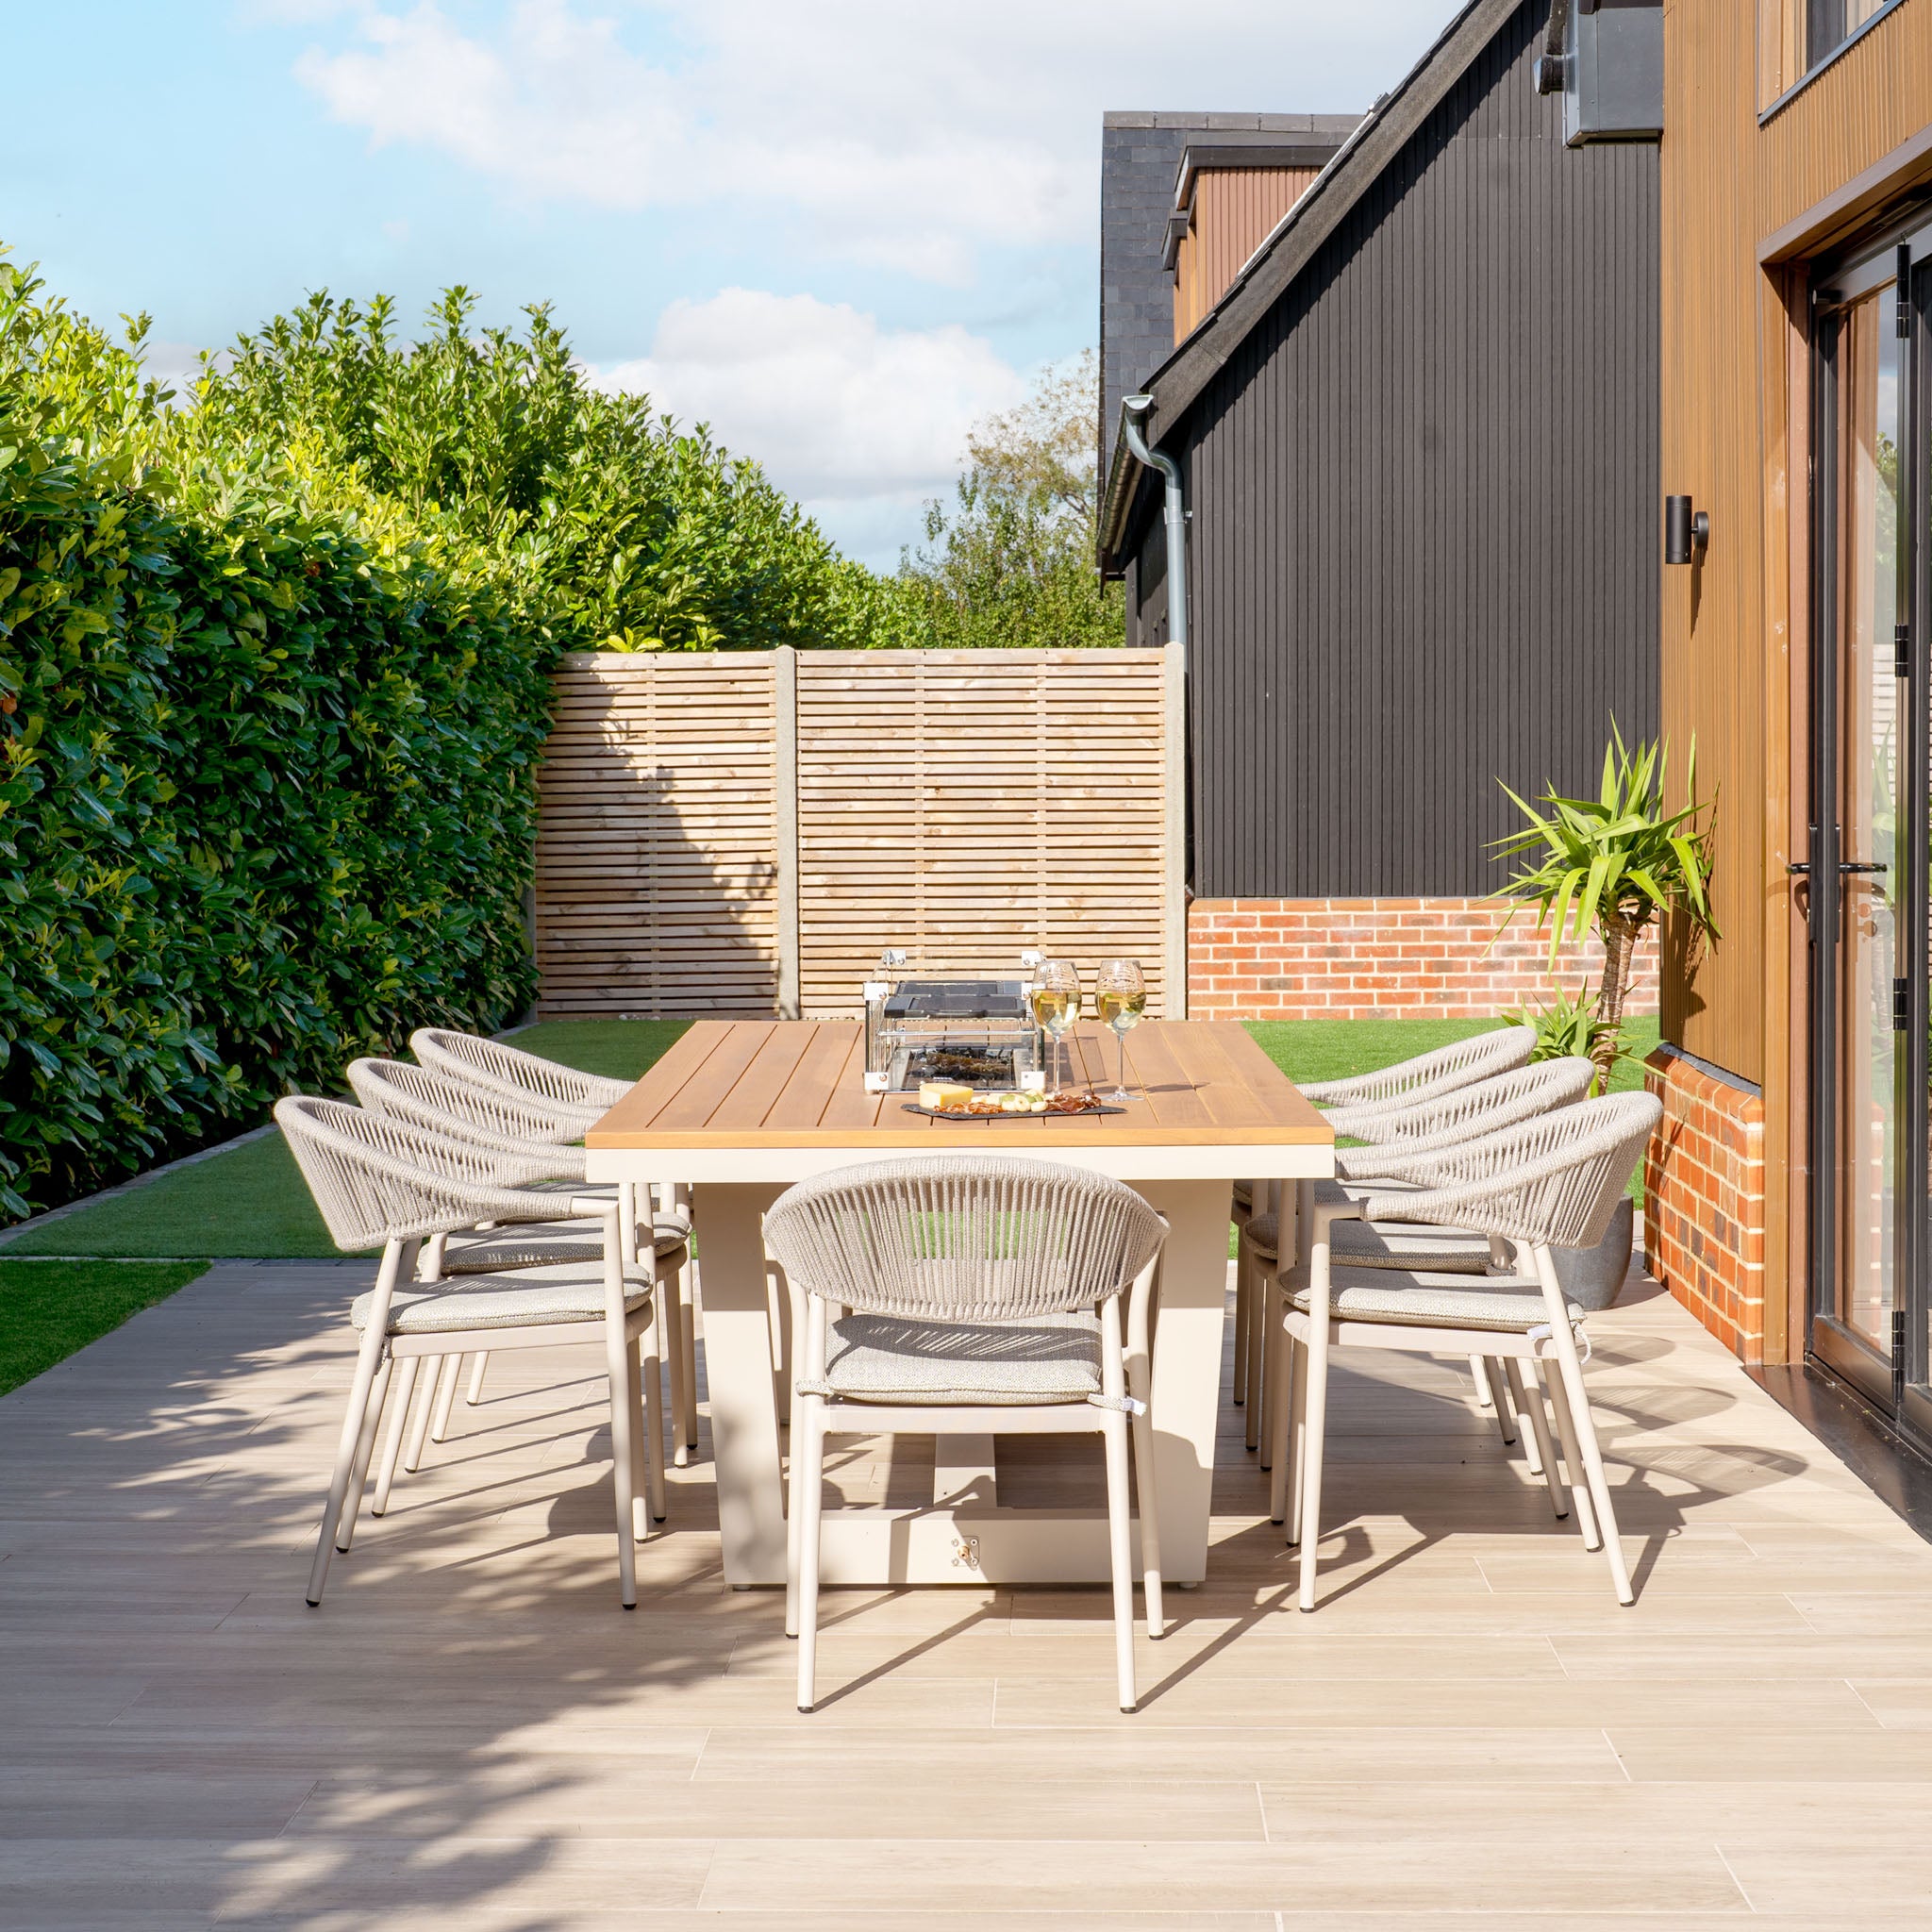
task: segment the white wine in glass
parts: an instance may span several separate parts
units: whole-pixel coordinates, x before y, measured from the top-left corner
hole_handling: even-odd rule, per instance
[[[1080,994],[1077,969],[1066,960],[1044,960],[1036,970],[1030,999],[1033,1017],[1053,1042],[1054,1073],[1049,1074],[1050,1084],[1058,1069],[1059,1039],[1079,1016]]]
[[[1146,1002],[1144,976],[1139,963],[1130,959],[1115,959],[1103,962],[1096,980],[1096,1009],[1099,1018],[1115,1031],[1120,1047],[1120,1083],[1115,1091],[1104,1097],[1109,1105],[1125,1105],[1131,1097],[1126,1089],[1125,1036],[1143,1017]]]

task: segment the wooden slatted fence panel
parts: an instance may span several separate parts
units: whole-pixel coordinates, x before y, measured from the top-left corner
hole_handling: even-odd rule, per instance
[[[806,653],[797,658],[799,985],[806,1016],[853,1013],[881,947],[900,944],[924,963],[1010,972],[1028,946],[1093,965],[1106,957],[1138,958],[1148,976],[1151,1013],[1164,1012],[1166,839],[1165,658],[1158,649],[1103,651]]]
[[[608,654],[570,656],[556,679],[555,719],[541,773],[534,923],[545,1017],[629,1014],[641,1017],[771,1013],[778,999],[776,683],[774,653],[728,653],[661,658]]]

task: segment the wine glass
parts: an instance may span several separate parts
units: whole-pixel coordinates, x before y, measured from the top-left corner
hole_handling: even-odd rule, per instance
[[[1125,1036],[1143,1017],[1146,1000],[1145,979],[1138,961],[1123,958],[1105,961],[1099,970],[1096,982],[1096,1009],[1099,1018],[1115,1031],[1120,1048],[1120,1084],[1114,1091],[1103,1097],[1110,1105],[1124,1105],[1131,1097],[1126,1089]]]
[[[1053,1044],[1052,1059],[1055,1073],[1058,1069],[1059,1039],[1079,1016],[1080,992],[1077,968],[1070,961],[1049,958],[1036,968],[1030,999],[1034,1020],[1047,1034]],[[1055,1074],[1049,1073],[1050,1084]]]

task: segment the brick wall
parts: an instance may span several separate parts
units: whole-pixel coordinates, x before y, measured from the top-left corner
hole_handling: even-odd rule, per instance
[[[1505,937],[1496,939],[1507,910],[1492,899],[1197,899],[1189,913],[1189,1011],[1196,1018],[1287,1019],[1372,1017],[1483,1017],[1547,1000],[1557,983],[1574,994],[1581,976],[1594,987],[1601,975],[1602,949],[1595,941],[1561,951],[1556,983],[1547,971],[1547,941],[1537,934],[1530,914],[1520,912]],[[1656,1012],[1657,1005],[1657,954],[1653,937],[1640,948],[1628,1008],[1634,1013]]]
[[[1763,1359],[1765,1291],[1765,1208],[1764,1112],[1761,1095],[1719,1078],[1666,1043],[1647,1060],[1646,1084],[1666,1108],[1643,1162],[1646,1265],[1678,1300],[1743,1361],[1756,1365]]]

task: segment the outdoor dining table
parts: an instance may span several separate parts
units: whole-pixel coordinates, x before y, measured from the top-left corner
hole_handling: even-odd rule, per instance
[[[1333,1132],[1240,1024],[1222,1022],[1145,1022],[1127,1036],[1129,1103],[1121,1113],[950,1122],[907,1111],[916,1095],[865,1091],[863,1027],[856,1021],[698,1021],[585,1138],[591,1181],[691,1184],[724,1577],[736,1587],[785,1582],[786,1533],[772,1295],[761,1215],[787,1185],[835,1168],[897,1157],[991,1151],[1051,1158],[1108,1174],[1134,1187],[1168,1221],[1152,1367],[1152,1408],[1164,1576],[1185,1587],[1205,1577],[1226,1293],[1231,1183],[1236,1179],[1307,1179],[1333,1174]],[[1105,1511],[1002,1507],[995,1494],[991,1438],[940,1438],[931,1504],[825,1512],[822,1575],[826,1584],[1105,1583],[1109,1574]],[[1064,1038],[1080,1083],[1113,1084],[1117,1051],[1112,1034],[1086,1025]]]

